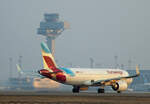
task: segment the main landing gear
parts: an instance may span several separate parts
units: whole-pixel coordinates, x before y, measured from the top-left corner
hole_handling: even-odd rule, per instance
[[[75,93],[79,93],[80,91],[80,86],[73,86],[72,92]],[[97,93],[105,93],[105,92],[104,88],[99,88],[97,91]],[[121,91],[117,91],[117,93],[121,93]]]
[[[121,93],[121,91],[117,91],[117,93]]]
[[[73,86],[72,92],[75,93],[79,93],[80,91],[80,87],[78,86]]]
[[[100,88],[96,91],[99,93],[105,93],[105,92],[104,88]]]

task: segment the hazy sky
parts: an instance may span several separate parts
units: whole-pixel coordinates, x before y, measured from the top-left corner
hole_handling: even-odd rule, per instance
[[[68,21],[70,24],[70,29],[64,31],[61,36],[56,39],[56,50],[55,57],[58,61],[58,64],[66,66],[72,62],[73,66],[88,67],[90,66],[89,58],[92,57],[94,58],[96,64],[109,65],[114,65],[114,55],[118,55],[118,63],[127,65],[130,58],[133,65],[140,64],[145,66],[149,66],[150,62],[150,40],[149,42],[150,36],[150,0],[0,0],[0,52],[1,50],[0,59],[0,78],[7,78],[8,74],[9,66],[8,62],[9,57],[13,57],[13,74],[15,70],[16,72],[15,64],[18,63],[18,56],[21,55],[23,56],[22,64],[24,69],[33,69],[37,70],[42,68],[42,66],[40,42],[45,40],[44,37],[37,35],[37,29],[39,26],[40,21],[44,19],[43,13],[60,13],[60,19],[64,21]]]

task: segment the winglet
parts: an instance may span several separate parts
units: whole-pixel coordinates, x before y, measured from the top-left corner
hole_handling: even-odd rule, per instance
[[[139,76],[140,74],[139,67],[140,66],[136,65],[136,75]]]

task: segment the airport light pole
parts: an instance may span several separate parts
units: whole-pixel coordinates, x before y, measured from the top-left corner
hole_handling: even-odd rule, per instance
[[[12,68],[13,70],[12,65],[13,60],[10,56],[9,61],[9,78],[12,78],[13,73]]]
[[[90,58],[90,67],[93,68],[94,66],[94,59],[90,57],[89,60]]]
[[[22,58],[24,57],[20,55],[18,61],[20,67],[22,70]],[[19,71],[18,74],[20,76],[18,76],[20,80],[21,76],[21,73]]]
[[[114,56],[115,62],[115,69],[118,68],[118,56],[116,55]]]
[[[131,70],[131,68],[132,60],[130,58],[128,61],[128,69]]]

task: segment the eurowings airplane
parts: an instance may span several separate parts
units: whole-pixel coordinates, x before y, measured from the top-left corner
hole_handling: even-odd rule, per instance
[[[74,93],[78,93],[83,90],[87,90],[88,88],[93,86],[96,87],[96,86],[99,87],[98,91],[96,92],[100,93],[104,93],[104,87],[107,86],[111,86],[113,90],[118,92],[119,94],[122,90],[123,91],[127,90],[129,84],[132,83],[132,78],[139,76],[140,74],[138,67],[137,65],[136,68],[136,74],[130,76],[127,71],[119,69],[97,69],[79,68],[66,68],[58,67],[47,45],[43,41],[41,44],[42,49],[42,53],[43,63],[44,68],[38,71],[40,75],[51,79],[60,83],[73,86],[72,92]]]

